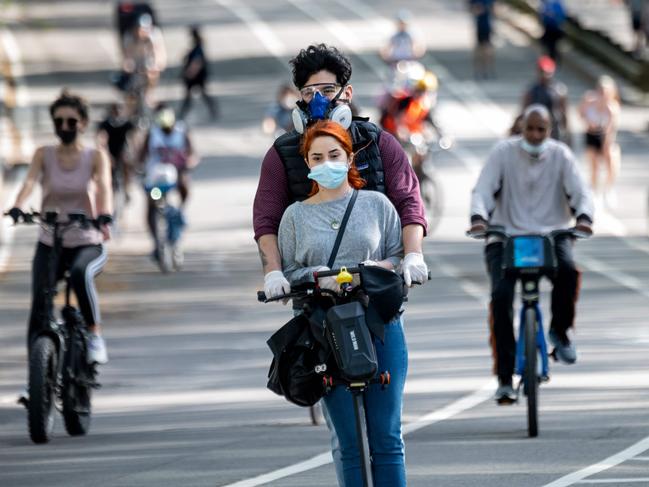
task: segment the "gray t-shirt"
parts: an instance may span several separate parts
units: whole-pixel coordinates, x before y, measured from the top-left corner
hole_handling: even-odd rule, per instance
[[[280,223],[278,235],[283,271],[287,279],[293,284],[312,281],[312,274],[316,267],[326,266],[336,238],[338,230],[352,193],[334,201],[312,204],[301,202],[295,202],[287,208]],[[366,260],[379,261],[389,259],[396,268],[399,264],[403,253],[400,219],[392,203],[382,193],[366,190],[360,191],[347,223],[333,267],[337,268],[342,266],[353,267]]]

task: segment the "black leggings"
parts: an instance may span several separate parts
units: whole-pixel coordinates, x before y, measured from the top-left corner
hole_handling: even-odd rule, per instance
[[[491,341],[495,363],[495,371],[500,379],[504,381],[510,381],[514,370],[515,354],[515,342],[513,326],[513,304],[516,280],[511,277],[505,276],[502,270],[503,248],[503,243],[490,243],[485,250],[486,262],[491,281],[491,298],[490,313]],[[560,237],[554,241],[558,265],[557,275],[552,279],[553,285],[551,304],[552,317],[550,328],[555,330],[561,334],[565,332],[573,325],[580,282],[580,273],[575,266],[572,254],[573,240],[569,237]]]
[[[71,248],[63,248],[57,261],[56,278],[57,282],[62,278],[65,271],[69,269],[71,285],[75,293],[79,307],[86,324],[99,324],[101,320],[98,298],[94,283],[94,277],[101,272],[107,259],[105,251],[102,245],[88,245]],[[29,321],[28,338],[28,348],[37,334],[47,322],[49,316],[48,301],[46,293],[51,277],[49,270],[53,248],[49,246],[39,242],[33,259],[32,272],[32,303]]]

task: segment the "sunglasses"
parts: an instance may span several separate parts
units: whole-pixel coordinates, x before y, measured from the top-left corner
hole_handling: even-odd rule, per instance
[[[54,119],[54,123],[57,128],[59,128],[63,127],[64,123],[67,124],[68,128],[72,129],[76,128],[79,122],[79,119],[72,117],[55,117]]]

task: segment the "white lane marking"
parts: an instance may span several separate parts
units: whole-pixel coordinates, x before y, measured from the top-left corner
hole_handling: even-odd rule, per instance
[[[435,423],[448,419],[476,406],[481,403],[490,398],[494,387],[494,382],[490,381],[478,390],[453,402],[442,408],[425,415],[412,422],[403,426],[403,434],[406,435]],[[332,463],[331,453],[327,452],[315,456],[307,460],[249,479],[245,479],[235,483],[227,485],[223,487],[254,487],[265,484]]]
[[[15,226],[9,217],[4,217],[0,211],[0,213],[0,239],[0,274],[4,272],[6,269],[12,253],[12,246],[15,234]],[[17,183],[11,192],[6,201],[0,201],[2,203],[13,204],[7,202],[13,202],[18,194],[21,185]]]
[[[240,3],[229,0],[213,0],[218,5],[229,10],[246,24],[246,25],[261,42],[271,54],[282,61],[281,64],[288,69],[288,65],[284,62],[283,57],[287,55],[287,48],[283,42],[276,36],[267,23],[262,20],[253,9]]]
[[[588,270],[596,272],[603,275],[624,287],[634,291],[643,296],[649,298],[649,289],[647,289],[639,279],[624,272],[617,270],[611,266],[599,260],[588,257],[584,255],[580,255],[578,260],[580,264],[587,268]]]
[[[16,107],[28,107],[31,105],[29,93],[24,82],[24,68],[23,68],[21,51],[13,33],[7,27],[0,29],[0,38],[6,55],[10,63],[10,68],[14,79],[16,83]],[[30,156],[34,150],[34,144],[31,131],[27,126],[21,128],[21,151],[23,157]]]
[[[614,478],[606,479],[584,480],[575,483],[577,484],[610,484],[617,485],[631,483],[642,483],[649,484],[649,476],[644,478]]]
[[[638,461],[649,461],[649,457],[642,456],[638,456],[631,459],[629,460]]]
[[[0,215],[2,228],[0,231],[1,240],[0,241],[0,273],[2,273],[6,270],[11,254],[11,247],[14,239],[15,227],[8,221],[9,219]]]
[[[573,473],[567,475],[561,478],[543,486],[544,487],[567,487],[579,483],[586,478],[616,466],[648,450],[649,448],[649,437],[647,437],[628,448],[607,458],[600,462]]]

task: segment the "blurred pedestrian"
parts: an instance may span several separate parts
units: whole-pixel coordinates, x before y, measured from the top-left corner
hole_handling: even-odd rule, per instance
[[[208,94],[206,90],[206,85],[208,78],[208,64],[203,45],[203,40],[199,28],[193,25],[190,29],[190,34],[192,41],[192,47],[185,56],[182,76],[186,89],[184,101],[180,111],[179,118],[184,119],[191,106],[192,92],[198,90],[210,113],[211,118],[215,119],[218,114],[216,102]]]
[[[567,89],[566,85],[558,81],[554,77],[556,67],[556,63],[548,56],[543,55],[537,59],[537,79],[528,89],[524,94],[521,113],[529,106],[533,104],[540,104],[546,107],[550,113],[551,117],[551,137],[556,140],[560,140],[570,145],[571,139],[568,122],[568,110]]]
[[[380,54],[383,60],[388,64],[392,66],[396,65],[399,61],[404,61],[420,59],[425,54],[426,48],[418,39],[410,27],[412,15],[408,10],[403,9],[397,12],[396,19],[397,32],[391,36],[387,44],[381,49]]]
[[[474,17],[476,28],[476,43],[474,51],[474,77],[477,79],[485,79],[495,77],[494,59],[494,52],[491,40],[492,30],[492,23],[494,4],[494,0],[469,0],[469,8]]]
[[[559,61],[558,43],[563,38],[564,34],[563,26],[566,19],[566,12],[562,0],[542,0],[539,9],[539,15],[544,31],[540,40],[546,51],[547,55],[551,57],[555,62]]]
[[[294,129],[292,117],[292,113],[299,98],[299,93],[288,83],[282,83],[277,92],[275,101],[268,107],[262,122],[262,129],[264,133],[272,135],[276,138],[284,133],[289,132]]]
[[[602,196],[605,203],[611,207],[615,207],[617,202],[613,187],[620,167],[620,148],[616,141],[617,130],[620,112],[620,104],[617,86],[611,77],[604,75],[599,78],[595,90],[589,90],[584,94],[579,108],[579,112],[586,126],[585,140],[586,154],[591,166],[591,186],[597,196]],[[599,176],[600,161],[604,163],[607,175],[604,187],[600,189]]]
[[[634,36],[634,44],[633,53],[635,57],[640,58],[643,56],[649,34],[649,0],[624,0],[629,10],[632,28]]]

